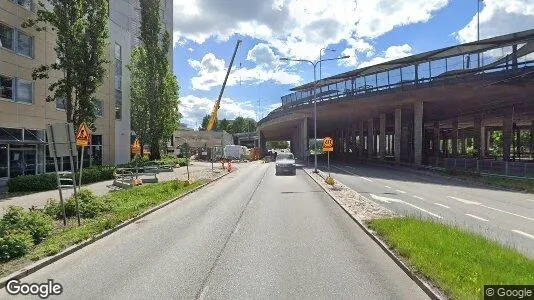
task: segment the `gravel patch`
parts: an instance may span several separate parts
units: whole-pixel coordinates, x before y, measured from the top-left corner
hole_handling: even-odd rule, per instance
[[[306,172],[311,175],[313,179],[325,189],[339,203],[357,219],[364,221],[381,218],[389,218],[397,216],[394,212],[361,195],[334,178],[334,185],[332,186],[325,183],[326,174],[319,170],[319,174],[315,174],[312,169],[305,169]]]

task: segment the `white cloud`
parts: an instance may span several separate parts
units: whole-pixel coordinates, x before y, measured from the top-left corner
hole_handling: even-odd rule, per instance
[[[194,51],[193,48],[189,47],[188,50],[189,52],[193,52]]]
[[[385,50],[382,54],[374,57],[370,60],[362,63],[357,67],[361,67],[361,68],[378,64],[396,59],[412,55],[412,47],[407,44],[396,46],[391,46]]]
[[[481,39],[534,28],[534,0],[485,0],[480,16],[480,35]],[[476,41],[477,37],[477,15],[475,14],[470,22],[463,28],[454,34],[458,41],[462,42],[469,42]]]
[[[247,56],[247,59],[255,61],[257,65],[253,68],[249,68],[245,67],[239,68],[234,67],[227,81],[227,86],[233,86],[237,84],[257,84],[270,81],[280,84],[296,84],[301,82],[301,77],[297,74],[281,70],[278,66],[277,59],[271,49],[264,44],[260,44],[250,50]],[[212,53],[207,53],[200,61],[196,60],[189,60],[189,65],[198,72],[195,76],[191,78],[192,88],[196,90],[210,90],[214,87],[222,85],[227,71],[224,59],[219,59]]]
[[[346,41],[350,44],[356,41],[373,39],[386,33],[399,26],[429,21],[433,13],[447,5],[450,0],[377,0],[373,1],[363,0],[352,1],[342,0],[274,0],[268,1],[232,0],[218,1],[196,0],[174,1],[174,29],[175,41],[190,40],[200,44],[210,37],[215,37],[220,40],[226,40],[234,34],[251,37],[264,41],[273,48],[274,52],[284,56],[317,59],[320,48]],[[360,50],[356,45],[350,45],[355,50]],[[355,64],[357,61],[351,60],[347,64]]]
[[[201,125],[203,117],[208,114],[211,114],[216,99],[211,99],[203,97],[199,97],[194,95],[188,95],[181,97],[179,109],[183,117],[181,122],[186,124],[190,127],[196,129]],[[221,98],[221,104],[218,116],[219,120],[226,118],[227,119],[232,120],[239,116],[256,119],[257,115],[255,111],[254,106],[251,102],[237,100],[225,97]]]
[[[340,65],[355,67],[358,65],[358,55],[364,53],[368,59],[374,54],[374,47],[367,42],[361,39],[356,39],[352,38],[347,40],[349,47],[344,49],[341,54],[343,56],[347,55],[350,56],[348,59],[344,59],[339,61]]]

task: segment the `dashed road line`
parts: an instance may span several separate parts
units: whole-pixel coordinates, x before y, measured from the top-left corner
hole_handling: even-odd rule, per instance
[[[508,214],[522,218],[532,221],[534,221],[534,218],[532,218],[525,216],[517,214],[510,212],[495,208],[481,204],[479,205],[482,207],[484,207],[493,210]]]
[[[331,166],[334,168],[338,168],[336,169],[342,170],[342,171],[355,176],[359,177],[361,179],[365,180],[369,182],[373,182],[374,181],[370,179],[362,176],[359,176],[359,175],[352,172],[348,171],[347,170],[336,166]]]
[[[514,229],[515,230],[510,230],[513,232],[524,236],[529,238],[534,239],[534,235],[532,235],[522,231]]]
[[[402,190],[398,190],[397,188],[396,192],[403,194],[404,194],[408,193]]]
[[[481,217],[475,215],[469,214],[466,213],[465,215],[469,216],[476,219],[486,222],[490,221],[487,219],[485,219]]]
[[[446,196],[449,198],[462,202],[466,204],[476,205],[480,205],[482,203],[477,202],[464,199],[456,197],[450,196]]]
[[[417,209],[433,216],[437,218],[442,219],[442,216],[436,214],[426,210],[422,208],[407,202],[403,201],[406,204]]]
[[[449,206],[438,203],[434,203],[434,204],[445,208],[450,209],[450,207]]]
[[[420,200],[424,200],[424,198],[414,195],[413,196],[413,197]]]
[[[359,176],[359,178],[363,179],[370,182],[372,182],[374,181],[370,179],[362,176]]]
[[[384,187],[389,188],[387,189],[392,189],[392,187],[390,186],[385,185]]]

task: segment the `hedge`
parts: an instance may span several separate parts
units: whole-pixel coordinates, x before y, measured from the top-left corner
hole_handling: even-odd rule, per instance
[[[31,175],[27,175],[10,178],[7,183],[8,188],[8,192],[32,192],[52,190],[57,188],[57,181],[55,173],[46,173],[48,174]],[[115,167],[111,166],[93,166],[83,169],[82,184],[86,184],[113,179],[114,175]],[[79,174],[77,171],[76,176],[77,183],[79,179]]]

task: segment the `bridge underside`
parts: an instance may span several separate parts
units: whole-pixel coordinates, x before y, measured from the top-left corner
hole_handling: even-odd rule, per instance
[[[317,102],[317,138],[331,136],[335,143],[333,157],[351,160],[368,159],[381,159],[416,164],[432,164],[444,157],[468,157],[501,159],[507,161],[514,159],[531,159],[534,152],[534,79],[531,72],[523,72],[523,76],[515,77],[505,76],[503,80],[494,77],[491,81],[478,79],[467,80],[445,85],[400,89],[393,92],[365,96],[351,95],[331,101]],[[262,123],[259,128],[263,140],[290,140],[294,154],[304,159],[308,154],[308,139],[313,139],[313,104],[306,104],[292,109],[288,113]]]

